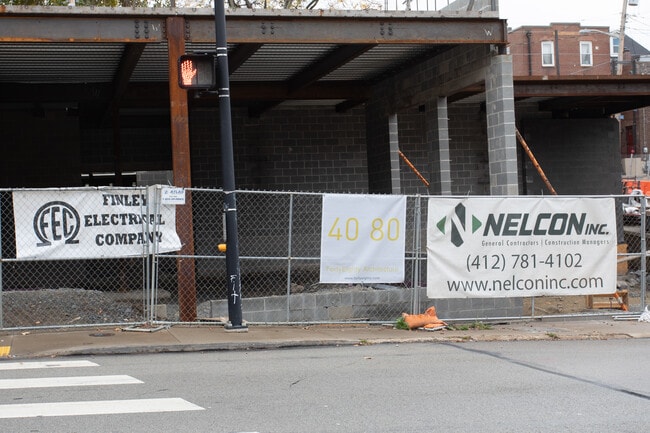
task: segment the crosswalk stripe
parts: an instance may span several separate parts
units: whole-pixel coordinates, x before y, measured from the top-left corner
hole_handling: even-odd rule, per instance
[[[96,415],[115,414],[190,411],[206,410],[181,398],[160,398],[157,399],[115,400],[97,401],[87,401],[42,403],[22,404],[0,405],[0,419],[11,418],[46,417],[63,416]]]
[[[120,385],[127,384],[139,384],[143,382],[130,376],[124,375],[106,375],[102,376],[84,376],[62,377],[31,378],[13,379],[0,379],[0,389],[37,388],[59,387],[82,386]]]
[[[93,362],[84,360],[77,360],[75,361],[49,361],[27,362],[4,362],[0,363],[0,370],[10,370],[33,369],[56,368],[94,367],[99,365]]]

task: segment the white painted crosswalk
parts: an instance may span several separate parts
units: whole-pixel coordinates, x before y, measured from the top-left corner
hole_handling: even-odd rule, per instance
[[[203,410],[203,408],[188,402],[180,398],[160,398],[158,399],[116,400],[98,401],[83,401],[43,403],[0,405],[0,419],[13,418],[42,417],[119,414],[186,411]]]
[[[0,404],[0,419],[92,415],[123,414],[188,411],[197,411],[205,409],[181,398],[143,398],[140,399],[106,400],[92,401],[46,402],[13,404]],[[0,363],[0,390],[13,390],[39,388],[64,387],[85,387],[115,385],[135,385],[145,383],[137,378],[126,375],[84,375],[57,377],[9,378],[2,378],[2,372],[23,370],[70,368],[100,367],[99,364],[83,360],[73,360],[71,361],[52,361]]]
[[[113,385],[138,384],[143,382],[130,376],[122,375],[108,375],[106,376],[85,376],[63,377],[30,378],[24,379],[0,379],[0,390],[5,389],[36,388],[65,387],[72,386],[90,386]]]

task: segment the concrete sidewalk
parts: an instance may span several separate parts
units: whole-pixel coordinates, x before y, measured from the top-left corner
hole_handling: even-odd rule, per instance
[[[490,329],[445,330],[431,331],[418,330],[408,331],[395,329],[391,326],[359,324],[295,326],[273,326],[249,325],[247,332],[228,332],[220,325],[178,325],[158,328],[150,327],[117,328],[103,327],[56,330],[0,331],[0,359],[21,359],[81,355],[152,353],[196,351],[275,349],[297,347],[377,344],[387,343],[398,344],[404,343],[490,341],[610,339],[617,338],[650,338],[650,323],[640,322],[636,320],[615,320],[611,317],[600,319],[560,321],[538,320],[520,321],[490,325]]]

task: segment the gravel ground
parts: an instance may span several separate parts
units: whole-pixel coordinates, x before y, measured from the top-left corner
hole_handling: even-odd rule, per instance
[[[36,327],[82,325],[123,324],[140,323],[146,321],[144,310],[144,295],[142,291],[124,292],[105,292],[93,290],[63,288],[61,289],[9,291],[2,292],[2,322],[0,328]],[[159,320],[179,321],[178,304],[171,302],[170,293],[164,290],[159,290],[158,301],[164,308],[155,310]],[[210,302],[203,302],[197,306],[198,316],[202,318],[210,318]]]
[[[138,296],[115,296],[116,294],[92,290],[62,288],[64,289],[21,291],[7,291],[2,293],[2,326],[7,328],[16,327],[50,326],[113,323],[125,323],[143,321],[142,294]]]

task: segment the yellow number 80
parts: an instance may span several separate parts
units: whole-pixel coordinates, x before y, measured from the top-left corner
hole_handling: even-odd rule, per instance
[[[379,218],[375,218],[372,222],[372,228],[370,236],[372,240],[377,241],[383,240],[384,236],[384,228],[383,230],[384,223],[383,219]],[[387,231],[386,236],[389,241],[396,241],[399,237],[399,220],[396,218],[389,218],[387,226]]]

